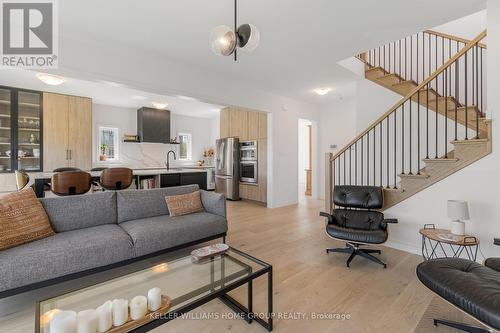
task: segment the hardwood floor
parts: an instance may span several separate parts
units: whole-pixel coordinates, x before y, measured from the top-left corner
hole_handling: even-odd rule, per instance
[[[325,248],[343,244],[327,237],[324,230],[324,221],[318,215],[323,202],[304,198],[299,205],[276,209],[269,209],[246,201],[228,203],[229,230],[228,243],[272,264],[274,276],[274,310],[276,314],[274,332],[341,332],[345,333],[370,332],[453,332],[445,328],[432,326],[432,314],[425,315],[429,307],[433,314],[451,314],[451,319],[457,319],[457,310],[441,301],[418,281],[415,274],[416,265],[422,260],[420,256],[389,248],[382,247],[381,259],[388,264],[387,270],[360,257],[354,259],[349,270],[345,266],[346,254],[325,254]],[[256,322],[250,325],[239,319],[189,320],[175,320],[158,328],[153,332],[267,332]],[[266,291],[265,278],[254,284],[255,312],[266,312]],[[211,313],[232,315],[231,311],[219,301],[212,302],[194,311],[193,315]],[[335,313],[349,315],[349,320],[312,320],[312,314],[330,314]],[[243,287],[232,295],[246,305],[246,289]],[[290,316],[306,316],[301,320],[283,317]]]

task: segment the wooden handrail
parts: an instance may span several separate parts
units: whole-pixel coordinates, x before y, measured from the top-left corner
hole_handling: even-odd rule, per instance
[[[358,135],[336,154],[330,159],[330,162],[334,161],[336,158],[346,151],[359,140],[365,135],[373,129],[381,122],[392,113],[397,110],[400,106],[407,102],[411,97],[420,91],[424,87],[432,81],[448,67],[461,57],[474,46],[478,44],[487,35],[487,31],[485,30],[476,37],[471,41],[470,41],[457,53],[452,57],[445,63],[438,68],[435,72],[422,82],[408,94],[404,97],[391,108],[370,125],[370,126]]]
[[[425,30],[424,32],[428,34],[429,34],[444,38],[449,39],[460,42],[466,44],[467,44],[471,41],[470,40],[452,35],[447,34],[431,30]],[[478,46],[482,48],[487,48],[487,45],[482,43],[478,43]]]

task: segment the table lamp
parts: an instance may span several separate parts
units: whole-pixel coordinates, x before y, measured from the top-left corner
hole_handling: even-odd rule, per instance
[[[465,224],[462,220],[468,220],[470,219],[467,201],[455,200],[448,200],[448,218],[452,219],[451,226],[451,233],[457,235],[465,235]]]

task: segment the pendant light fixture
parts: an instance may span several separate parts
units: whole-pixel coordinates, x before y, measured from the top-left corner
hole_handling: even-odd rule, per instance
[[[237,22],[237,0],[234,0],[234,29],[224,25],[217,26],[212,31],[210,35],[210,47],[214,53],[220,56],[227,56],[234,55],[234,60],[237,61],[237,49],[239,48],[245,51],[250,52],[256,49],[260,40],[260,35],[258,30],[254,25],[248,24],[243,24],[238,27]]]

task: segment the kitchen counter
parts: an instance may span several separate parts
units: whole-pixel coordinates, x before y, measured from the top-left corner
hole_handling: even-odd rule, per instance
[[[161,168],[133,169],[134,181],[137,189],[141,179],[148,178],[155,178],[156,183],[156,187],[165,187],[186,185],[193,184],[198,184],[201,189],[207,189],[207,171],[205,168],[193,167],[187,167],[183,168]],[[50,182],[54,172],[33,172],[29,173],[30,179],[34,181],[35,192],[38,197],[44,197],[44,184]],[[101,171],[87,171],[91,174],[93,181],[99,181]]]

